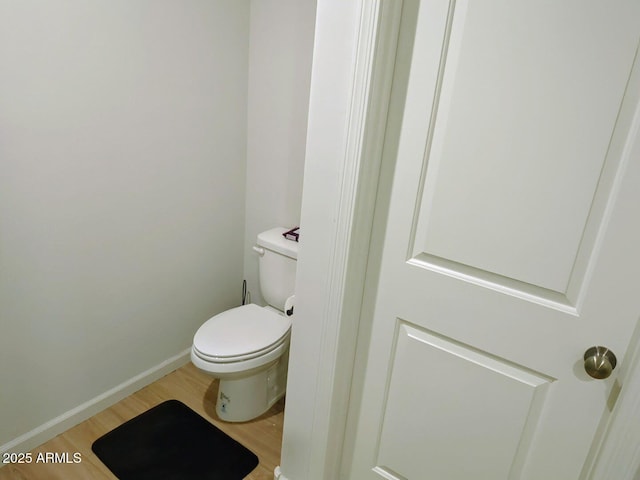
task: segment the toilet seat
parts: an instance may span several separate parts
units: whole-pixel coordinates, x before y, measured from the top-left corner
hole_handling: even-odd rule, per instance
[[[289,340],[289,335],[288,333],[279,341],[261,350],[242,355],[223,357],[207,354],[201,351],[195,346],[193,348],[194,353],[203,360],[214,363],[230,363],[241,362],[266,355],[281,346]]]
[[[282,346],[288,342],[291,323],[290,318],[254,304],[249,304],[225,311],[211,318],[200,327],[194,336],[193,353],[206,362],[218,363],[230,363],[241,362],[266,355]]]

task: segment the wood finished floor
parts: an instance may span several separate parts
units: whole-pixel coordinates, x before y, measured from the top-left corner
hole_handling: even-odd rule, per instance
[[[266,413],[253,421],[233,424],[220,421],[215,413],[215,406],[212,400],[217,398],[218,382],[199,371],[189,363],[87,420],[61,434],[32,451],[34,459],[41,452],[49,452],[68,453],[73,459],[73,453],[79,452],[83,458],[80,464],[56,464],[36,463],[17,465],[10,464],[0,468],[0,480],[79,480],[108,479],[112,480],[116,478],[91,451],[91,445],[95,440],[133,417],[166,400],[178,399],[259,456],[259,465],[245,478],[249,480],[272,480],[274,468],[279,464],[284,410],[284,399],[280,400]]]

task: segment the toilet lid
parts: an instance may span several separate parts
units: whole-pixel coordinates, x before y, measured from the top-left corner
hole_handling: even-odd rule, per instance
[[[194,346],[197,351],[209,357],[226,358],[244,356],[252,353],[269,350],[271,346],[277,346],[288,333],[291,325],[290,318],[279,314],[254,304],[250,304],[225,311],[211,318],[200,327],[194,337]]]

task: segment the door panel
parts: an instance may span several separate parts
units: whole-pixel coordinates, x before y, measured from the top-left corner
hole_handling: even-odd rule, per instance
[[[411,58],[394,85],[402,106],[398,138],[388,139],[383,161],[395,164],[379,275],[371,320],[366,364],[357,374],[363,379],[360,403],[349,413],[357,418],[349,477],[354,479],[531,480],[578,480],[599,426],[608,413],[607,401],[617,376],[595,381],[584,372],[582,355],[589,346],[606,345],[622,360],[639,315],[640,227],[635,210],[640,203],[639,159],[628,154],[638,137],[640,74],[634,62],[640,36],[640,3],[633,0],[604,3],[593,1],[483,1],[407,0],[404,7],[398,58]]]
[[[451,10],[450,29],[444,39],[439,89],[434,102],[426,101],[424,116],[436,110],[425,139],[433,139],[425,157],[426,178],[417,227],[416,250],[557,292],[565,293],[600,173],[601,172],[635,54],[636,42],[626,40],[638,32],[631,1],[611,12],[610,4],[580,2],[582,12],[576,15],[576,2],[531,2],[485,1],[481,2],[457,2]],[[571,184],[571,195],[565,194]]]
[[[378,459],[386,474],[401,470],[408,478],[423,478],[424,465],[410,471],[405,468],[416,457],[429,466],[429,473],[434,478],[508,478],[520,468],[535,429],[548,384],[554,380],[537,373],[425,330],[397,319],[397,331],[387,399],[385,404]],[[470,436],[466,429],[460,430],[457,425],[474,423],[474,430]],[[460,462],[458,458],[459,452],[466,452],[466,461]],[[420,378],[418,383],[406,381],[411,378]]]

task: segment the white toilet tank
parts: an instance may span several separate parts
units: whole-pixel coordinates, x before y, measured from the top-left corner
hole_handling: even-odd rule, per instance
[[[281,235],[289,229],[278,227],[259,234],[257,238],[258,250],[260,254],[259,261],[259,282],[262,295],[266,303],[283,312],[286,299],[294,294],[295,288],[296,264],[298,252],[298,242],[286,239]]]

